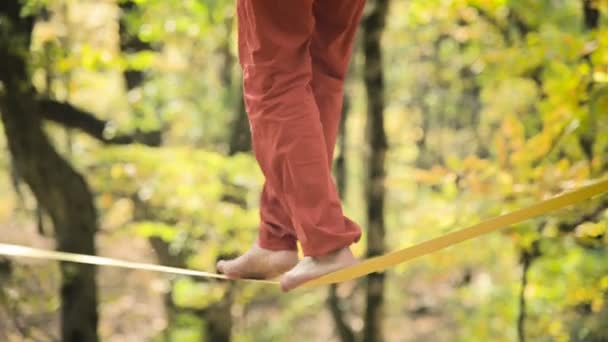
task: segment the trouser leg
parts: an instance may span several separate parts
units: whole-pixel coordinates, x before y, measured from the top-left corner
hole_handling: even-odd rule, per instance
[[[284,221],[272,235],[272,224],[261,224],[260,240],[261,246],[274,241],[265,241],[264,233],[270,233],[271,240],[290,228],[301,243],[304,254],[312,256],[323,255],[357,241],[360,236],[360,229],[343,216],[341,205],[330,172],[330,161],[325,136],[313,90],[311,86],[313,74],[310,50],[314,27],[313,0],[290,2],[275,0],[241,0],[238,4],[239,34],[239,54],[244,76],[244,93],[252,135],[254,153],[266,178],[266,195],[275,193],[278,205],[291,219],[292,227],[288,227]],[[268,206],[261,210],[262,216],[286,218],[282,214],[274,215],[264,212],[273,206]],[[291,234],[283,234],[284,239]],[[272,202],[271,195],[268,202]]]
[[[273,250],[297,250],[297,237],[290,218],[286,210],[281,204],[278,196],[271,190],[267,181],[266,181],[263,188],[260,199],[260,224],[257,241],[258,245],[266,249]]]
[[[355,35],[360,21],[365,4],[365,0],[316,0],[313,6],[313,12],[315,19],[315,28],[311,42],[311,55],[313,72],[312,89],[318,107],[325,138],[329,164],[331,168],[341,115],[344,95],[344,83],[352,53]],[[360,229],[353,221],[345,217],[345,225],[350,226],[355,230]]]

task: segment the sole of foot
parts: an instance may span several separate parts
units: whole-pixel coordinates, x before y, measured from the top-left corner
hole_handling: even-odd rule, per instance
[[[265,249],[255,243],[246,253],[234,259],[228,260],[219,260],[216,266],[218,271],[230,278],[236,279],[240,278],[259,279],[271,279],[280,275],[293,268],[298,262],[298,258],[297,251],[286,250],[276,251]]]
[[[299,261],[296,266],[283,275],[280,281],[281,289],[286,292],[291,290],[303,284],[308,281],[326,274],[354,265],[358,263],[358,261],[353,255],[350,248],[346,247],[326,255],[317,257],[306,257]]]

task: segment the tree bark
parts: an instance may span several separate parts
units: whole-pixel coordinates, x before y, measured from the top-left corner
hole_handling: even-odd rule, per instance
[[[217,283],[213,286],[228,286],[226,293],[222,299],[212,303],[208,307],[197,309],[179,307],[173,301],[172,290],[167,293],[164,298],[166,317],[169,329],[165,331],[165,338],[168,338],[171,326],[175,324],[179,315],[183,313],[189,313],[194,315],[204,322],[203,327],[204,331],[201,335],[207,341],[229,342],[231,340],[233,323],[231,312],[233,297],[232,285],[228,283],[224,284]],[[153,237],[149,239],[151,246],[154,250],[160,264],[174,267],[187,268],[186,260],[189,254],[185,253],[172,253],[169,248],[169,244],[158,237]],[[154,214],[159,211],[153,207],[148,207],[146,203],[139,201],[136,196],[132,196],[135,205],[134,220],[161,220]],[[207,280],[193,279],[197,281],[203,282]],[[164,222],[172,225],[175,222]]]
[[[346,127],[348,116],[348,112],[350,108],[350,97],[344,94],[343,106],[339,126],[339,130],[340,134],[338,138],[338,146],[340,152],[335,161],[335,167],[336,185],[341,199],[344,199],[346,195],[347,183],[346,151],[347,149],[347,134]]]
[[[337,189],[341,199],[345,199],[347,181],[346,158],[347,136],[346,125],[348,113],[350,106],[350,102],[349,98],[345,93],[339,128],[340,135],[338,140],[339,150],[339,154],[335,162],[335,174]],[[345,315],[343,307],[343,303],[340,299],[337,293],[337,284],[332,284],[329,288],[327,303],[335,325],[340,341],[345,342],[355,342],[355,334],[352,328],[345,319]]]
[[[584,19],[584,27],[588,30],[593,30],[598,28],[599,24],[600,12],[598,6],[595,1],[591,0],[582,0]]]
[[[372,8],[371,13],[363,20],[363,38],[365,59],[364,68],[364,78],[367,97],[367,141],[369,148],[367,167],[367,180],[365,187],[367,202],[367,224],[368,228],[367,241],[367,258],[383,254],[385,250],[384,202],[385,198],[385,158],[388,147],[383,118],[385,104],[384,99],[384,84],[382,54],[380,42],[384,28],[389,4],[389,0],[375,0],[368,3]],[[369,342],[384,341],[382,328],[384,299],[384,273],[374,273],[367,276],[365,320],[363,332],[363,341]]]
[[[342,306],[342,302],[337,294],[337,284],[332,284],[329,288],[329,293],[327,301],[336,329],[341,342],[355,342],[355,334],[352,328],[346,321],[344,317],[344,311]]]
[[[27,72],[27,59],[29,55],[29,45],[33,24],[32,17],[21,17],[22,3],[17,0],[6,0],[0,3],[0,14],[5,16],[5,20],[0,24],[0,79],[4,88],[0,98],[1,117],[9,148],[17,170],[31,189],[36,199],[51,217],[56,233],[57,249],[61,251],[95,255],[94,237],[97,227],[97,219],[91,192],[83,177],[64,159],[55,150],[42,129],[37,104],[34,100],[35,93]],[[61,263],[61,335],[63,341],[98,341],[97,328],[97,292],[94,266]]]
[[[600,12],[593,0],[582,0],[583,18],[583,26],[586,31],[592,31],[597,29],[599,25]],[[579,137],[579,143],[589,161],[593,159],[593,148],[595,141],[595,137],[594,133],[598,130],[594,127],[593,129],[589,129]],[[592,79],[587,86],[587,90],[591,95],[595,87],[595,83]],[[593,64],[590,55],[588,54],[584,56],[591,70],[593,70]],[[595,126],[594,120],[590,120],[590,125]],[[588,115],[592,115],[591,111]]]
[[[519,310],[517,322],[517,326],[518,342],[526,342],[525,331],[526,309],[526,301],[525,294],[528,282],[528,272],[534,257],[527,252],[523,252],[521,257],[522,261],[522,270],[520,290],[519,297]]]
[[[121,10],[121,14],[119,24],[120,52],[125,55],[148,51],[152,51],[153,47],[150,43],[142,41],[137,35],[129,32],[127,22],[127,16],[135,13],[138,9],[136,2],[130,0],[118,2]],[[145,76],[142,70],[126,68],[123,72],[123,76],[127,93],[139,87],[141,87],[145,80]],[[138,129],[136,131],[139,141],[148,146],[158,146],[162,145],[162,124],[161,129],[142,132]],[[134,117],[140,117],[144,115],[136,107],[132,106],[131,110]]]
[[[243,97],[242,82],[242,73],[239,71],[238,77],[232,77],[232,70],[237,60],[232,54],[229,48],[230,34],[227,34],[224,45],[222,47],[222,52],[224,63],[221,74],[221,77],[225,87],[232,90],[232,96],[229,96],[229,101],[234,104],[234,112],[231,126],[228,155],[233,155],[239,152],[250,152],[252,149],[252,145],[250,128]],[[225,20],[226,32],[229,33],[233,26],[233,18]]]
[[[250,127],[243,98],[242,97],[242,90],[239,86],[238,94],[236,99],[237,103],[235,117],[233,120],[229,146],[229,156],[240,152],[250,152],[252,147]]]
[[[129,0],[119,2],[119,6],[122,12],[120,18],[119,25],[120,50],[123,54],[136,53],[148,50],[152,50],[152,47],[150,43],[141,41],[138,36],[129,32],[127,22],[127,16],[134,12],[137,8],[137,4],[133,1]],[[133,69],[126,68],[123,72],[123,78],[124,78],[127,91],[129,91],[141,85],[144,80],[144,75],[142,71]]]

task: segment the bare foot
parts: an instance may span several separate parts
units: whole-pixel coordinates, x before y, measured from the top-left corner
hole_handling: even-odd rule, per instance
[[[355,264],[358,262],[353,255],[349,248],[345,247],[332,253],[319,257],[306,257],[299,261],[295,267],[283,275],[280,282],[283,291],[289,291],[302,284],[310,280],[321,276]]]
[[[232,260],[219,260],[216,266],[219,272],[231,278],[239,278],[268,279],[273,278],[287,271],[296,265],[298,261],[297,251],[292,251],[286,250],[276,251],[263,249],[255,243],[246,253]]]

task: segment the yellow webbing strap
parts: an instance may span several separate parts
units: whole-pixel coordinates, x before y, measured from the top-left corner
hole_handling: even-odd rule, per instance
[[[375,272],[381,271],[415,258],[432,253],[453,245],[514,224],[575,204],[608,191],[608,179],[607,179],[537,203],[528,207],[490,219],[466,228],[399,250],[383,255],[365,260],[358,264],[312,280],[302,285],[304,287],[311,287],[347,281]]]
[[[528,207],[490,219],[469,227],[423,242],[419,244],[376,257],[365,260],[355,265],[314,279],[302,285],[307,288],[352,280],[371,273],[381,271],[415,258],[432,253],[453,245],[523,221],[581,202],[608,191],[608,179],[578,189],[537,203]],[[159,265],[133,262],[110,258],[88,255],[46,250],[11,244],[0,243],[0,255],[32,258],[117,267],[210,278],[229,279],[224,275],[213,273]],[[244,281],[277,284],[277,282],[272,280],[238,279]]]
[[[90,255],[47,250],[11,244],[0,243],[0,255],[24,257],[48,260],[52,260],[77,263],[105,266],[110,266],[123,268],[144,270],[158,272],[208,278],[229,279],[226,275],[188,269],[151,264],[141,263]],[[277,284],[275,281],[252,279],[241,279],[246,281]]]

